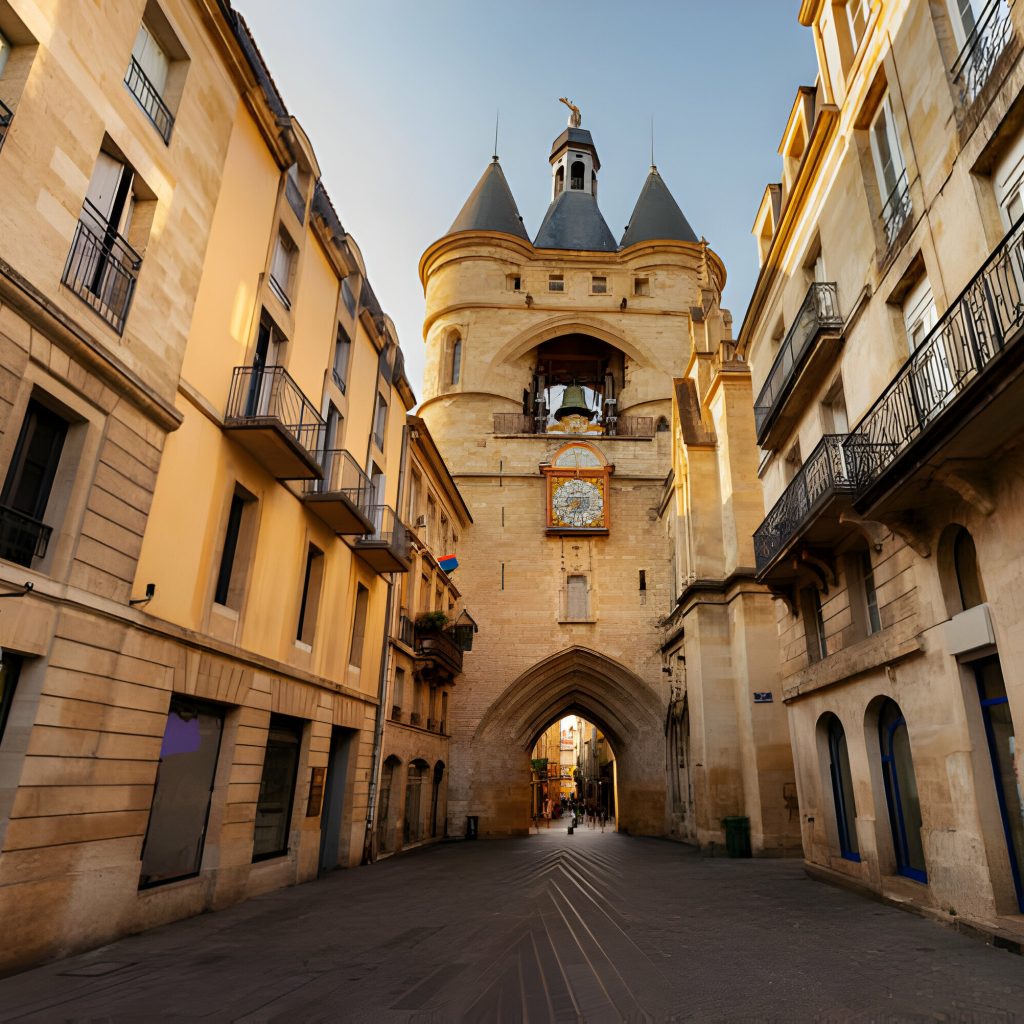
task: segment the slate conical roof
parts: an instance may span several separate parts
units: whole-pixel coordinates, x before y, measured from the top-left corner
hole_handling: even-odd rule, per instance
[[[639,242],[656,239],[666,239],[697,243],[697,237],[656,168],[652,165],[629,222],[621,240],[620,247],[624,248]]]
[[[469,230],[486,230],[515,235],[525,240],[529,239],[511,191],[496,156],[486,169],[450,228],[448,234]]]
[[[533,244],[538,248],[587,250],[592,251],[615,251],[617,247],[614,238],[599,209],[595,197],[586,192],[567,190],[562,191],[549,206]]]

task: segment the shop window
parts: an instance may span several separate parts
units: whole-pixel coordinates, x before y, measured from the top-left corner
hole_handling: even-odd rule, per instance
[[[852,778],[845,732],[839,718],[830,712],[826,717],[830,774],[841,855],[846,859],[859,862],[860,858],[856,826],[856,810]]]
[[[22,659],[18,656],[5,651],[0,664],[0,745],[2,743],[5,730],[13,702],[14,695],[22,665]]]
[[[324,554],[314,545],[308,545],[296,635],[296,641],[311,648],[315,635],[324,568]]]
[[[906,721],[900,708],[892,699],[885,699],[879,711],[879,735],[883,777],[897,869],[899,873],[922,883],[927,881],[927,877],[922,838],[922,817],[910,744]]]
[[[367,588],[361,584],[357,584],[357,590],[354,608],[350,642],[349,665],[355,668],[361,668],[363,661],[363,651],[365,644],[365,638],[368,609],[369,592]]]
[[[293,804],[297,781],[303,723],[299,720],[280,715],[271,715],[256,812],[253,852],[253,862],[284,855],[288,852]]]
[[[200,870],[223,726],[223,709],[215,705],[175,695],[171,701],[162,743],[149,820],[142,852],[140,887],[146,887],[197,875]]]
[[[240,612],[244,597],[256,536],[257,503],[254,496],[237,485],[229,505],[228,516],[215,589],[214,602]]]

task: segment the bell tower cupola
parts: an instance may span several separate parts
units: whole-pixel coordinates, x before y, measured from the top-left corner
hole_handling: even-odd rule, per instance
[[[549,159],[552,167],[552,203],[566,190],[597,196],[597,172],[600,168],[600,162],[590,132],[581,128],[581,115],[579,109],[566,98],[559,100],[570,108],[569,126],[554,142]]]

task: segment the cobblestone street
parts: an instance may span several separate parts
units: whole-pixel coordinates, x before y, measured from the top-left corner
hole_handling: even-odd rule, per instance
[[[1024,1013],[1024,962],[940,925],[807,879],[799,861],[708,860],[674,844],[582,829],[570,837],[560,828],[522,840],[454,844],[430,849],[252,900],[228,910],[165,927],[0,982],[0,1020],[9,1021],[192,1019],[321,1021],[563,1021],[676,1020],[719,1021],[883,1020],[1014,1021]]]

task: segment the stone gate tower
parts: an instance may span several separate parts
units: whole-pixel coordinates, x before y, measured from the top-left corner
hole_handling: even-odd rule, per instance
[[[530,749],[541,732],[563,714],[578,713],[606,732],[616,758],[618,826],[635,834],[664,834],[671,829],[666,737],[673,682],[663,644],[688,566],[678,563],[671,520],[674,382],[696,373],[695,347],[729,341],[730,317],[718,305],[726,274],[720,259],[697,237],[655,167],[651,167],[624,235],[616,242],[597,205],[600,160],[590,132],[570,122],[551,147],[552,201],[532,242],[496,156],[449,229],[421,258],[420,273],[426,300],[427,367],[421,412],[472,511],[474,523],[459,544],[459,586],[470,599],[480,628],[453,706],[449,829],[461,835],[466,815],[479,815],[482,835],[518,834],[529,828]],[[708,744],[706,758],[739,757],[731,742]],[[752,421],[745,421],[746,444],[754,458]],[[722,813],[745,813],[741,803],[721,808]]]

